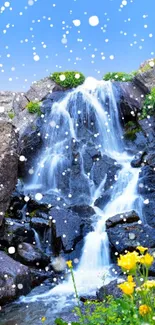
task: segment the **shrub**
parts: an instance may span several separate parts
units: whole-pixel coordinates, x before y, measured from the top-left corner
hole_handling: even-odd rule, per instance
[[[151,94],[146,95],[145,99],[143,104],[142,113],[140,117],[140,119],[146,118],[149,115],[155,115],[155,88],[152,88],[151,92],[149,93]]]
[[[11,119],[12,119],[16,116],[15,115],[13,111],[9,111],[8,113],[8,117]]]
[[[103,80],[107,81],[110,80],[117,81],[121,81],[128,82],[133,80],[134,76],[134,74],[133,73],[129,74],[122,72],[110,72],[106,74],[105,74],[103,78]]]
[[[82,73],[75,71],[68,71],[64,72],[56,72],[51,75],[51,79],[59,85],[66,89],[75,88],[80,85],[85,81],[85,77]]]
[[[40,117],[41,113],[40,106],[42,104],[39,102],[29,102],[26,107],[28,109],[29,113],[33,114],[37,113]]]

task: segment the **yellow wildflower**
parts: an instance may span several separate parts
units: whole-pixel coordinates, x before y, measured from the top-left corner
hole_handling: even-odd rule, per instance
[[[148,249],[148,248],[141,246],[137,246],[136,250],[137,249],[141,254],[144,254]]]
[[[118,266],[119,266],[124,270],[129,270],[127,271],[134,270],[136,268],[136,264],[138,261],[138,253],[136,252],[129,253],[131,252],[129,252],[125,255],[120,255],[120,258],[118,260]]]
[[[68,267],[68,268],[72,268],[72,261],[70,260],[66,262],[66,263]]]
[[[144,289],[150,289],[155,287],[155,280],[149,280],[145,282],[142,286]]]
[[[125,283],[121,283],[121,284],[117,286],[123,291],[124,294],[128,295],[132,295],[134,291],[134,287],[137,285],[133,282],[123,282]]]
[[[141,316],[145,316],[147,314],[151,312],[151,309],[148,305],[144,304],[145,305],[141,305],[139,308],[139,312]]]
[[[152,264],[154,260],[153,256],[148,253],[146,254],[145,255],[141,257],[140,262],[140,263],[145,265],[146,267],[150,267]]]
[[[42,322],[45,322],[46,321],[46,317],[44,315],[41,319]]]
[[[128,279],[128,282],[133,282],[133,278],[132,275],[129,275],[127,279]]]

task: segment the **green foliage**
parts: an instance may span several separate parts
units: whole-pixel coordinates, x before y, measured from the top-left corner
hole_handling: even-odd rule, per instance
[[[126,123],[125,128],[125,133],[124,135],[125,139],[130,140],[132,141],[136,139],[136,134],[141,131],[141,129],[137,123],[133,121],[128,121],[130,122]]]
[[[11,119],[12,119],[16,116],[15,115],[13,111],[9,111],[8,113],[8,117]]]
[[[29,102],[26,107],[28,109],[29,113],[33,114],[37,113],[39,117],[41,114],[40,105],[42,104],[39,102]]]
[[[143,104],[142,113],[140,117],[140,119],[146,118],[149,115],[155,115],[155,88],[152,88],[151,92],[149,93],[151,94],[146,95],[145,100]]]
[[[80,85],[85,81],[85,77],[82,73],[75,71],[68,71],[64,72],[56,72],[51,75],[51,79],[59,85],[66,89],[75,88]]]
[[[152,59],[148,60],[143,63],[139,69],[138,73],[139,71],[139,73],[143,73],[148,71],[152,69],[152,68],[149,63],[152,62],[154,62],[155,65],[155,58]]]
[[[34,210],[33,211],[29,213],[29,217],[33,218],[34,217],[37,215],[35,214],[39,211],[36,209]]]
[[[105,74],[103,78],[103,80],[107,81],[110,80],[119,81],[128,82],[133,80],[134,75],[133,73],[129,74],[122,72],[110,72],[106,74]]]

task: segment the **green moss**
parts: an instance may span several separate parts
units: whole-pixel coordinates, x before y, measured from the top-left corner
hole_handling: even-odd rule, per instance
[[[136,139],[137,133],[141,131],[141,129],[137,123],[133,121],[128,121],[130,122],[126,123],[125,127],[125,131],[124,138],[128,140],[134,141]]]
[[[35,217],[38,210],[36,209],[37,210],[33,210],[33,211],[29,213],[29,217],[31,217],[31,218]]]
[[[110,72],[106,74],[105,74],[103,78],[103,80],[108,81],[108,80],[119,81],[128,82],[133,80],[134,75],[133,73],[129,74],[122,72]]]
[[[150,116],[155,115],[155,88],[152,88],[151,92],[149,93],[151,94],[146,95],[145,98],[142,109],[142,112],[139,118],[140,119],[142,119],[147,118],[148,114]]]
[[[16,116],[15,115],[13,111],[9,111],[8,113],[8,117],[11,119],[12,119]]]
[[[6,211],[4,216],[5,218],[9,218],[9,214],[8,211]]]
[[[51,75],[50,78],[59,85],[66,89],[75,88],[80,85],[85,81],[85,77],[82,73],[75,71],[68,71],[64,72],[56,72]]]
[[[26,107],[28,109],[29,113],[34,114],[38,114],[39,117],[41,114],[40,105],[42,104],[39,102],[29,102]]]

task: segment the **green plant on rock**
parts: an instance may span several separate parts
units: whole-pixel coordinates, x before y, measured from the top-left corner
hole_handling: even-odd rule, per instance
[[[9,111],[8,113],[8,117],[11,119],[13,119],[15,117],[15,113],[13,111]]]
[[[133,121],[129,121],[129,122],[125,124],[125,129],[124,138],[128,140],[134,141],[136,139],[137,133],[141,131],[141,129],[139,125],[135,122]]]
[[[54,72],[50,77],[51,79],[59,85],[66,89],[75,88],[80,85],[84,83],[85,79],[85,77],[82,73],[75,71],[67,71],[65,72]]]
[[[40,110],[41,103],[39,102],[29,102],[26,106],[26,107],[28,110],[30,114],[38,114],[39,117],[41,114],[41,108]]]
[[[151,88],[153,89],[151,90],[150,94],[146,95],[143,105],[142,112],[140,118],[140,119],[147,118],[147,116],[154,115],[155,115],[155,88]]]
[[[150,59],[146,61],[142,64],[141,65],[138,71],[139,73],[143,73],[148,71],[152,69],[155,65],[155,58],[151,58],[153,59]]]
[[[115,81],[119,81],[128,82],[133,80],[134,76],[134,74],[132,73],[128,74],[123,72],[109,72],[105,74],[103,78],[103,80],[107,81],[110,80]]]

